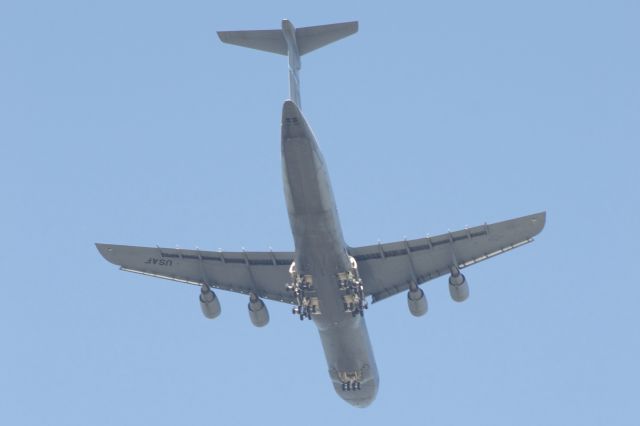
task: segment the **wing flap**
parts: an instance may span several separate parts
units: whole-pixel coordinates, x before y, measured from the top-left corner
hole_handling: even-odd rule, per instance
[[[546,213],[543,212],[489,225],[483,225],[432,237],[349,249],[358,263],[359,272],[363,279],[366,293],[371,296],[375,302],[407,289],[412,282],[420,284],[448,273],[455,262],[459,268],[464,268],[533,241],[533,237],[539,233],[545,225]]]
[[[263,298],[294,304],[293,296],[286,292],[285,285],[289,279],[289,268],[293,259],[293,253],[287,252],[211,252],[205,251],[102,244],[95,245],[106,260],[119,266],[122,270],[200,286],[206,282],[212,287],[244,294],[252,292]]]

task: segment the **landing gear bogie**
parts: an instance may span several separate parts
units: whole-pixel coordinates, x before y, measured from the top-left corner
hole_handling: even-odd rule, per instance
[[[318,298],[308,293],[314,293],[313,284],[313,279],[311,275],[299,275],[296,269],[295,261],[293,262],[289,270],[291,277],[291,282],[286,284],[287,291],[292,292],[298,307],[294,307],[292,311],[294,315],[298,315],[301,321],[306,318],[310,320],[312,319],[312,314],[320,314]]]
[[[343,382],[341,386],[342,390],[346,392],[357,391],[361,390],[361,383],[358,381],[351,381],[349,382]]]
[[[343,308],[346,313],[351,313],[353,318],[359,315],[364,316],[363,311],[368,308],[363,285],[358,273],[357,264],[354,258],[350,256],[350,262],[351,270],[344,272],[337,273],[337,284],[339,289],[344,292],[342,296],[343,298]]]

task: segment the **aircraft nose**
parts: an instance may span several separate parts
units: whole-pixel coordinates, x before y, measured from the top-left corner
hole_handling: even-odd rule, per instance
[[[377,394],[379,381],[377,377],[373,379],[362,383],[360,390],[352,391],[342,391],[341,384],[333,383],[336,391],[340,397],[351,405],[360,408],[364,408],[370,405],[375,399]]]
[[[353,406],[360,408],[365,408],[369,406],[373,401],[375,397],[367,397],[369,398],[350,399],[344,398],[347,402]]]

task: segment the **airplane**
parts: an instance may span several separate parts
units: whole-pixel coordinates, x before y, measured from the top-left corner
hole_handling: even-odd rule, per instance
[[[301,319],[313,320],[319,332],[334,389],[341,398],[355,407],[366,407],[375,399],[379,384],[378,372],[364,317],[370,301],[375,303],[405,291],[409,310],[414,316],[423,316],[428,310],[427,299],[420,284],[448,274],[450,297],[458,303],[469,297],[469,286],[462,269],[531,242],[545,225],[546,211],[510,220],[468,228],[435,236],[355,247],[345,243],[325,162],[307,120],[301,111],[299,72],[301,68],[301,56],[357,32],[358,21],[297,28],[286,18],[279,29],[217,32],[222,42],[288,56],[290,96],[282,106],[281,139],[284,191],[295,248],[292,252],[209,251],[131,246],[96,243],[97,248],[104,258],[124,271],[200,286],[199,300],[204,317],[212,319],[221,314],[221,307],[214,288],[249,295],[248,310],[252,324],[263,328],[269,321],[269,314],[263,298],[292,305],[292,313]]]

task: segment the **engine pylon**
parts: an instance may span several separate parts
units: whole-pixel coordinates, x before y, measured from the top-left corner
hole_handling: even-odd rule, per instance
[[[251,321],[254,326],[259,327],[263,327],[267,325],[270,319],[268,310],[265,304],[255,293],[250,293],[250,299],[248,305],[248,309]]]
[[[219,316],[221,312],[221,308],[219,300],[214,292],[207,283],[203,283],[201,287],[201,292],[199,297],[200,305],[202,312],[205,317],[209,319],[213,319]]]
[[[427,313],[428,309],[428,302],[423,290],[414,283],[412,283],[408,292],[407,293],[407,301],[409,309],[412,315],[418,317],[422,316]]]
[[[460,271],[458,267],[454,266],[451,269],[451,274],[449,278],[449,287],[450,295],[453,300],[457,302],[462,302],[466,300],[469,296],[469,287],[466,279],[464,275]]]

